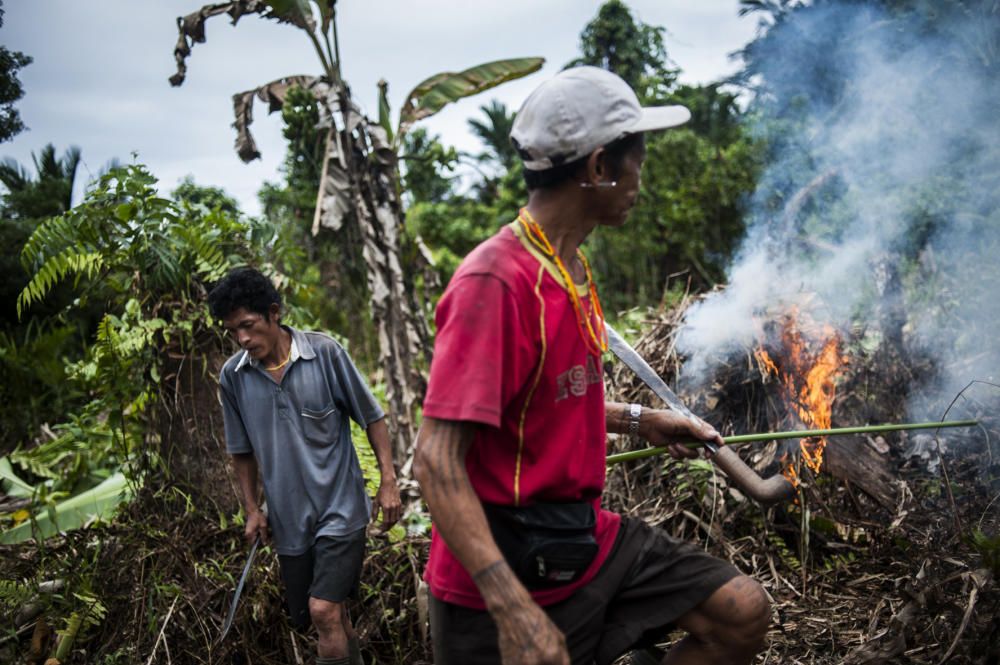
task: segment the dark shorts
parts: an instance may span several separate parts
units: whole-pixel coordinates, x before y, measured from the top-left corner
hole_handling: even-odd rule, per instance
[[[574,665],[609,664],[629,649],[651,645],[664,638],[676,621],[703,602],[724,584],[740,574],[732,565],[639,520],[623,517],[617,539],[609,556],[594,579],[568,599],[544,609],[564,634]],[[440,601],[432,596],[429,604],[435,665],[492,665],[500,663],[496,627],[488,613]]]
[[[319,537],[309,550],[302,554],[293,556],[279,555],[281,574],[285,587],[286,601],[291,622],[303,630],[311,624],[308,605],[310,597],[339,603],[356,596],[360,579],[366,544],[366,530],[362,528],[354,533],[339,537]]]

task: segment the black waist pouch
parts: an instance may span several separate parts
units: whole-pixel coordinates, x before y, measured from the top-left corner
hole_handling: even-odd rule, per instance
[[[518,507],[483,504],[494,539],[511,568],[528,589],[544,589],[568,584],[580,578],[597,555],[598,547],[595,537],[596,515],[592,504],[588,502],[568,503],[538,503],[524,507]]]

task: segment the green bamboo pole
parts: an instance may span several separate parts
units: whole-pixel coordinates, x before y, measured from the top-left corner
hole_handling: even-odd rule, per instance
[[[723,439],[726,445],[740,445],[751,442],[798,438],[805,438],[854,434],[884,432],[919,429],[934,429],[954,427],[966,427],[979,425],[977,420],[952,421],[894,424],[796,431],[762,433],[730,436]],[[650,447],[648,448],[620,453],[608,456],[606,462],[609,466],[619,463],[661,454],[667,451],[667,447]],[[702,442],[685,442],[684,445],[691,448],[702,447]]]

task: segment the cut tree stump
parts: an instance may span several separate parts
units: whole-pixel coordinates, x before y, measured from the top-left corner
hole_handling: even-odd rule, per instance
[[[864,492],[888,511],[894,511],[898,504],[897,488],[895,482],[898,478],[887,456],[879,454],[864,438],[848,437],[837,437],[829,440],[824,452],[824,461],[821,472],[828,473],[839,479],[849,481],[852,486]]]

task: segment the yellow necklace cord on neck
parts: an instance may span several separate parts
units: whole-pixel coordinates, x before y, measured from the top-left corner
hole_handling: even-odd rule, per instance
[[[588,261],[582,252],[578,250],[578,255],[585,269],[586,279],[592,300],[592,306],[600,324],[598,334],[595,335],[590,323],[589,316],[587,319],[587,325],[591,335],[595,340],[598,347],[602,352],[606,352],[608,348],[608,340],[603,311],[596,289],[596,284],[592,277],[591,269]]]
[[[555,263],[566,285],[576,315],[579,333],[589,351],[596,356],[607,350],[607,342],[603,311],[599,299],[588,262],[581,250],[577,249],[577,255],[585,269],[587,287],[592,300],[594,312],[597,316],[600,324],[600,335],[596,334],[589,318],[584,312],[573,282],[564,264],[556,253],[545,233],[525,208],[517,218],[534,244]],[[583,329],[585,323],[587,334]]]
[[[544,231],[532,217],[526,208],[522,208],[517,219],[529,239],[540,251],[554,262],[564,282],[576,315],[578,331],[589,353],[599,357],[608,347],[604,316],[588,261],[581,250],[577,249],[577,255],[585,269],[586,283],[592,302],[592,309],[597,318],[600,334],[596,333],[589,317],[584,311],[574,283],[561,259],[554,250]],[[586,325],[586,334],[583,330]]]
[[[289,363],[292,354],[291,345],[290,346],[289,351],[287,356],[285,360],[279,364],[273,367],[267,368],[266,367],[267,371],[274,371],[278,370],[282,368]]]

